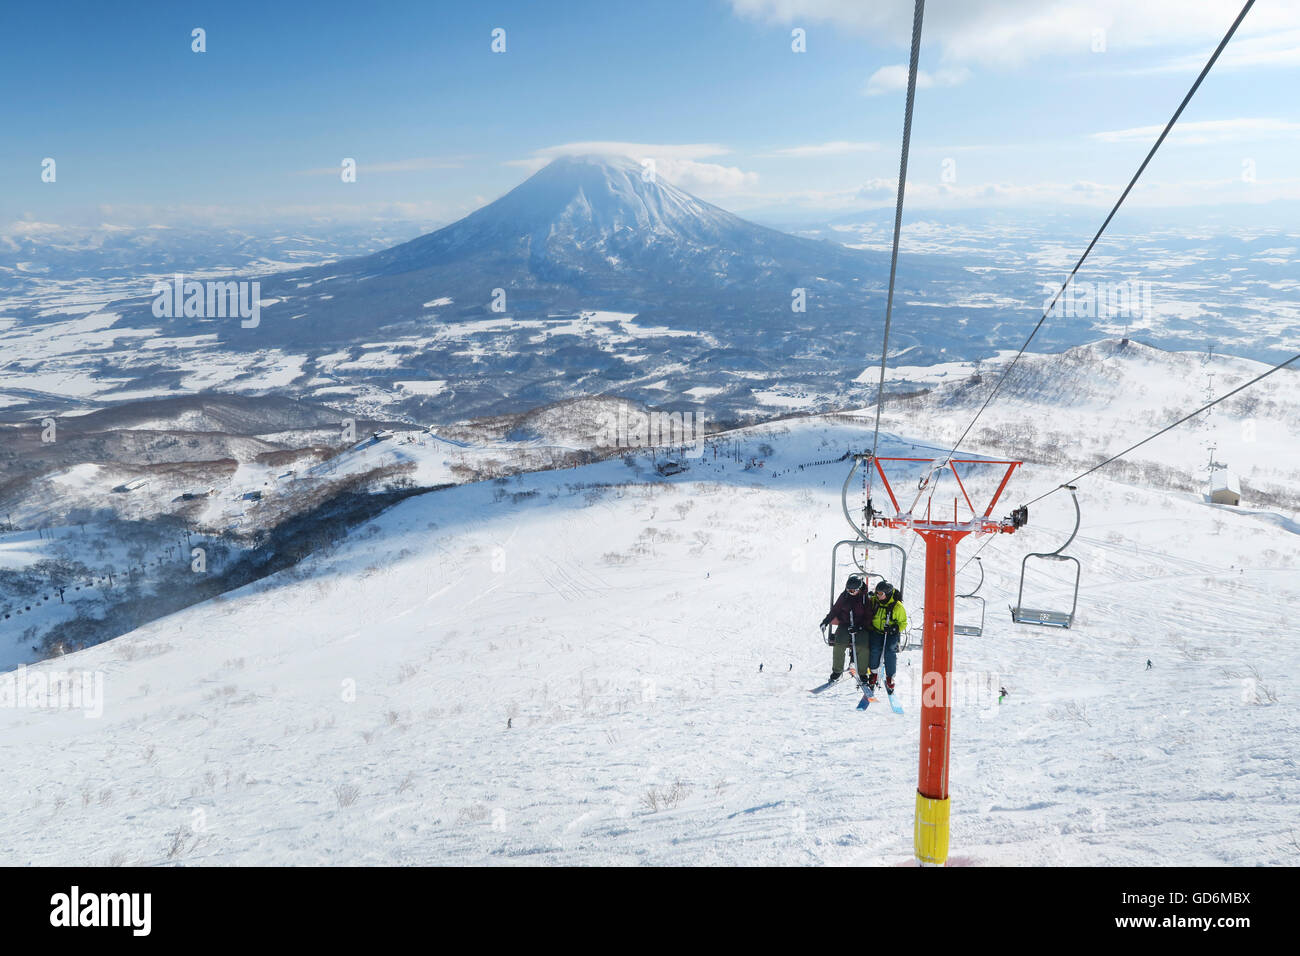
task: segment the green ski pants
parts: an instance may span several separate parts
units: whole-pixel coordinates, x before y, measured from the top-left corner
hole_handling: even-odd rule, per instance
[[[850,635],[848,627],[844,625],[839,625],[834,632],[833,670],[837,673],[844,672],[846,650],[852,636],[854,644],[854,651],[858,672],[865,680],[865,665],[870,660],[869,637],[865,630],[855,635]]]

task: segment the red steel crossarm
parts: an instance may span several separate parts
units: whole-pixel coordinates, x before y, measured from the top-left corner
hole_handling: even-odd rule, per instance
[[[1007,462],[1009,467],[993,496],[984,514],[985,519],[989,517],[1001,496],[1015,469],[1022,462]]]
[[[894,507],[896,513],[900,510],[898,502],[893,492],[889,482],[880,463],[881,459],[877,458],[873,462],[878,473]]]
[[[955,467],[956,462],[949,461],[949,465],[953,473],[960,490],[972,515],[976,514],[976,510],[972,503],[961,479]],[[956,519],[956,504],[954,510],[954,522]]]

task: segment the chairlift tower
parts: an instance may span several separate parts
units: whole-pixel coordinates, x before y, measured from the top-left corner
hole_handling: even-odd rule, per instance
[[[879,458],[867,453],[853,455],[855,469],[861,464],[876,471],[894,508],[894,516],[886,516],[867,505],[866,524],[870,527],[915,531],[925,543],[925,593],[923,622],[920,752],[914,830],[915,857],[922,866],[942,866],[947,862],[949,841],[949,771],[957,544],[970,533],[1013,533],[1027,522],[1027,508],[1018,508],[1007,518],[997,520],[990,517],[1019,461],[976,459]],[[983,513],[972,502],[956,466],[1001,465],[1007,469]],[[926,475],[919,481],[917,498],[906,511],[901,507],[882,464],[892,462],[929,465]],[[959,498],[953,498],[952,518],[934,511],[933,491],[926,493],[942,472],[951,472],[970,516],[964,520],[959,514]],[[924,514],[916,513],[924,496]]]

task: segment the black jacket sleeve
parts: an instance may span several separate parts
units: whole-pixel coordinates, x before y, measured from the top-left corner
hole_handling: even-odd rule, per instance
[[[845,603],[846,593],[841,593],[832,606],[825,618],[821,622],[822,626],[828,625],[833,618],[839,618],[841,625],[847,624],[847,614],[843,606]]]

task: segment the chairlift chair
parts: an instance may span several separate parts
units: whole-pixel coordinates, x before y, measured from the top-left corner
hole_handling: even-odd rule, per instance
[[[900,651],[908,651],[922,648],[923,644],[923,628],[917,627],[912,627],[902,635],[900,647]]]
[[[901,561],[901,574],[899,587],[900,592],[906,575],[906,550],[900,545],[893,543],[873,540],[865,537],[856,539],[845,539],[837,542],[833,545],[830,579],[830,604],[834,604],[843,586],[840,576],[841,572],[838,554],[841,547],[849,545],[853,563],[857,571],[871,587],[872,579],[885,580],[884,574],[868,571],[866,567],[867,552],[873,549],[892,549],[899,553]],[[859,559],[858,547],[863,547],[862,555]]]
[[[867,553],[872,549],[891,549],[898,552],[900,558],[899,579],[896,586],[901,593],[906,582],[907,551],[900,545],[895,543],[872,540],[870,536],[870,520],[864,522],[864,527],[860,527],[854,520],[848,506],[847,497],[849,487],[860,463],[856,457],[842,488],[841,496],[843,513],[850,526],[859,534],[856,539],[846,539],[836,542],[832,550],[830,589],[830,604],[833,605],[839,593],[839,573],[838,552],[841,547],[846,545],[850,546],[854,565],[868,583],[873,576],[883,579],[883,575],[867,571],[866,564]],[[860,544],[864,549],[862,559],[858,559],[857,548]]]
[[[978,557],[973,558],[980,572],[979,582],[969,593],[956,595],[957,599],[979,603],[979,624],[955,624],[953,629],[955,635],[978,637],[982,635],[985,617],[986,605],[985,599],[977,593],[980,589],[984,581],[984,574],[982,566],[982,560]]]
[[[1069,629],[1073,622],[1077,606],[1081,566],[1077,558],[1063,553],[1075,538],[1080,527],[1081,513],[1075,487],[1066,485],[1066,489],[1070,491],[1076,512],[1076,524],[1067,541],[1051,553],[1028,553],[1022,561],[1022,570],[1016,606],[1010,608],[1013,623]],[[1055,610],[1024,607],[1023,596],[1027,562],[1032,558],[1041,560],[1074,562],[1075,570],[1072,603],[1069,612]]]

